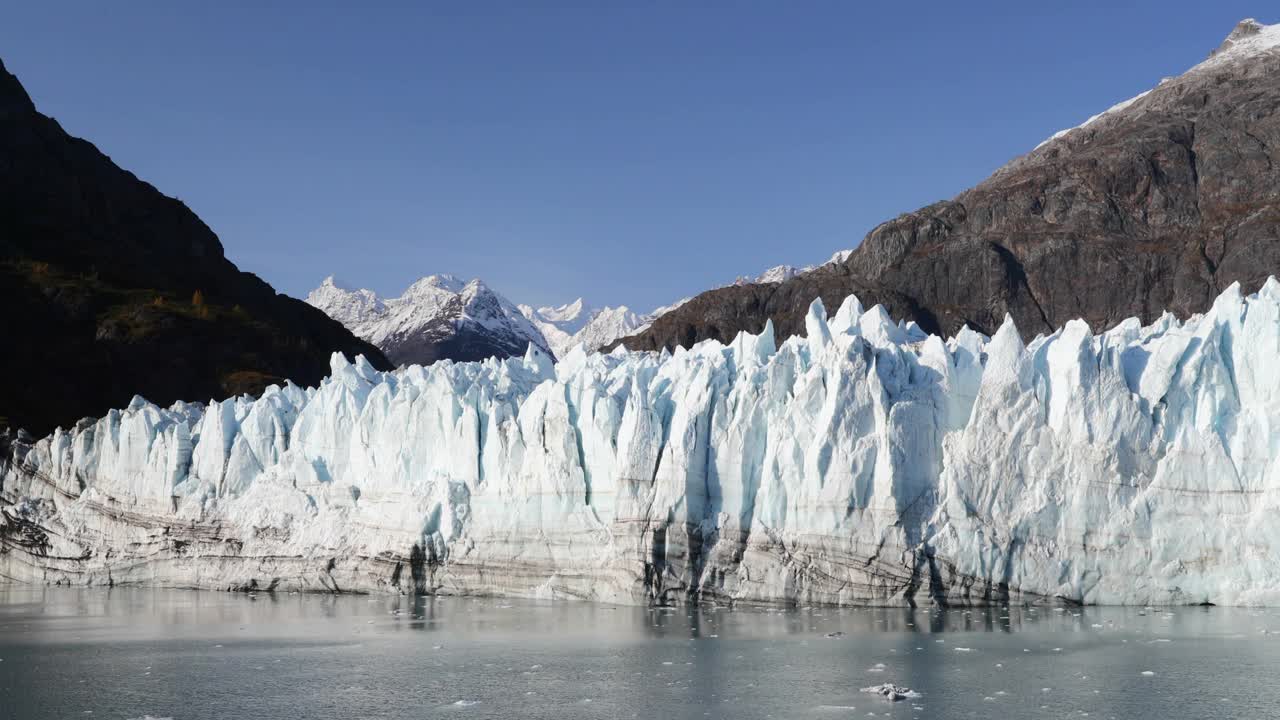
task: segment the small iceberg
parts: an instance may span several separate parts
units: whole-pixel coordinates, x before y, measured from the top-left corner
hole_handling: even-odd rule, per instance
[[[866,693],[877,694],[891,701],[896,702],[904,699],[920,697],[920,694],[906,687],[896,685],[892,683],[885,683],[883,684],[862,688],[861,692]]]

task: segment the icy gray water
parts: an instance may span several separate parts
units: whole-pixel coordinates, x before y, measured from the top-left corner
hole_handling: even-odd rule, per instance
[[[934,610],[801,608],[796,610],[654,609],[570,603],[542,604],[483,599],[241,594],[128,589],[88,590],[0,587],[0,718],[171,718],[185,720],[236,718],[866,718],[1061,718],[1076,717],[1136,719],[1273,717],[1280,700],[1273,673],[1280,664],[1280,611],[1204,607],[1153,609],[1016,607],[985,610]],[[908,686],[922,696],[894,703],[859,690],[885,681]]]

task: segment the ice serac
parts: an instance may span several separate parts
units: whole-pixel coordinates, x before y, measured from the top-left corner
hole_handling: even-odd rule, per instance
[[[609,600],[864,604],[979,603],[1057,598],[1084,603],[1280,604],[1280,284],[1272,279],[1253,295],[1231,285],[1205,313],[1182,322],[1168,315],[1145,327],[1130,320],[1097,335],[1079,321],[1025,344],[1010,317],[990,339],[966,328],[950,340],[927,336],[850,297],[830,320],[819,302],[809,309],[807,336],[776,344],[772,329],[666,353],[570,351],[556,363],[534,346],[519,358],[405,367],[389,374],[335,354],[330,376],[316,388],[271,388],[261,397],[159,408],[143,400],[35,442],[12,439],[1,471],[0,577],[14,582],[476,594]]]

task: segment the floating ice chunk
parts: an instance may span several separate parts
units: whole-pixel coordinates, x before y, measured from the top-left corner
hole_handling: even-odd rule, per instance
[[[899,686],[892,683],[885,683],[878,685],[862,688],[860,692],[880,695],[889,700],[894,702],[910,698],[915,698],[920,697],[920,694],[904,686]]]

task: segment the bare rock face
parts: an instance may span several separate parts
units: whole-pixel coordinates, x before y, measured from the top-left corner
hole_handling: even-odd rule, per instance
[[[54,120],[39,113],[17,79],[0,65],[0,308],[0,335],[8,342],[0,359],[0,426],[24,427],[38,435],[127,404],[135,393],[165,405],[179,399],[220,398],[261,389],[287,379],[313,385],[326,375],[330,353],[363,354],[378,367],[390,367],[383,354],[304,302],[280,295],[256,276],[241,271],[225,257],[217,236],[180,201],[166,196],[117,165],[86,141],[69,136]]]
[[[833,309],[846,294],[855,293],[867,307],[880,302],[896,319],[916,321],[925,331],[953,334],[965,325],[990,335],[1008,312],[1026,337],[1049,331],[1078,316],[1097,331],[1132,316],[1148,323],[1166,309],[1182,317],[1206,310],[1213,298],[1235,281],[1251,292],[1280,268],[1280,155],[1280,26],[1264,26],[1247,19],[1203,64],[1052,138],[959,196],[895,218],[875,228],[845,261],[774,285],[746,285],[710,290],[654,322],[650,329],[622,342],[631,349],[675,348],[712,337],[727,342],[740,331],[759,332],[770,318],[780,337],[803,332],[804,311],[815,297]]]

